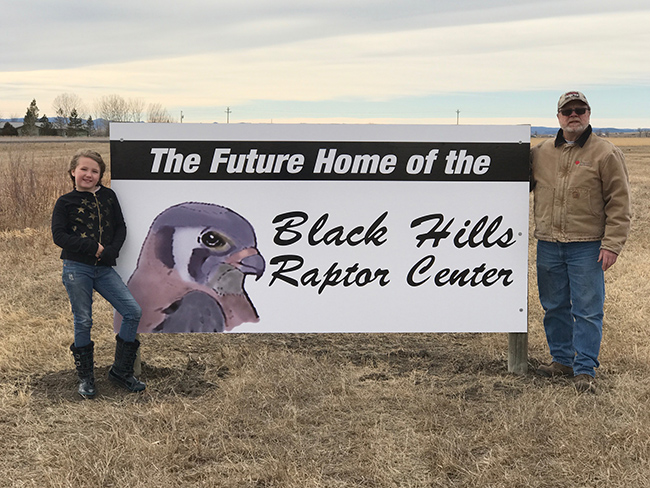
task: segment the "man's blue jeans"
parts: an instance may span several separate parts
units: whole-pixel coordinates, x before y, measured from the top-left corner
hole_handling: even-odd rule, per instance
[[[605,294],[604,273],[598,259],[601,241],[563,243],[557,242],[538,241],[537,250],[537,270],[540,301],[545,312],[544,325],[551,356],[555,362],[573,367],[574,375],[587,374],[595,377],[595,370],[599,365],[598,359],[602,335],[603,313]]]
[[[77,348],[87,346],[91,341],[93,290],[95,290],[109,302],[123,317],[119,335],[125,342],[131,342],[135,340],[138,326],[142,313],[141,308],[121,278],[112,267],[104,266],[93,266],[69,260],[63,260],[62,280],[69,297],[72,309],[74,321],[74,343]]]

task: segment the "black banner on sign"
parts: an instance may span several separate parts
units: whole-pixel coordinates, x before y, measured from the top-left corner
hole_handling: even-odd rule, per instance
[[[125,141],[111,140],[112,169],[112,179],[131,180],[164,180],[323,181],[472,181],[495,182],[529,181],[528,157],[530,145],[525,143],[350,142],[234,141]]]

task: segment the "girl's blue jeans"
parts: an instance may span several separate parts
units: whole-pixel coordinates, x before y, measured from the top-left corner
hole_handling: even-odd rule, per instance
[[[593,377],[599,364],[598,359],[602,337],[603,313],[605,294],[604,273],[598,259],[601,241],[561,243],[557,242],[537,241],[537,275],[540,301],[545,312],[544,319],[544,327],[551,355],[554,361],[567,366],[573,367],[574,375],[587,374]]]
[[[74,321],[74,343],[77,348],[87,346],[91,341],[93,290],[95,290],[109,302],[123,317],[119,335],[126,343],[135,341],[138,326],[142,313],[141,308],[121,278],[112,267],[104,266],[93,266],[69,260],[63,260],[62,280],[70,300]]]

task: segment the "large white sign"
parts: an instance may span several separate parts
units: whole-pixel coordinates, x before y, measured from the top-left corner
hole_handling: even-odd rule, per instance
[[[529,126],[154,124],[111,124],[112,187],[118,194],[127,223],[128,237],[120,256],[118,269],[144,310],[139,332],[527,332],[528,180]]]

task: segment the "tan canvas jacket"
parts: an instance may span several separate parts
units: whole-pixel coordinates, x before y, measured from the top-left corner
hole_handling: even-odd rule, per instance
[[[532,179],[534,198],[535,237],[540,240],[555,242],[602,241],[601,247],[617,254],[621,252],[629,233],[631,218],[631,209],[628,174],[623,154],[615,145],[593,134],[590,126],[574,145],[567,144],[560,130],[556,139],[544,141],[531,149]]]

